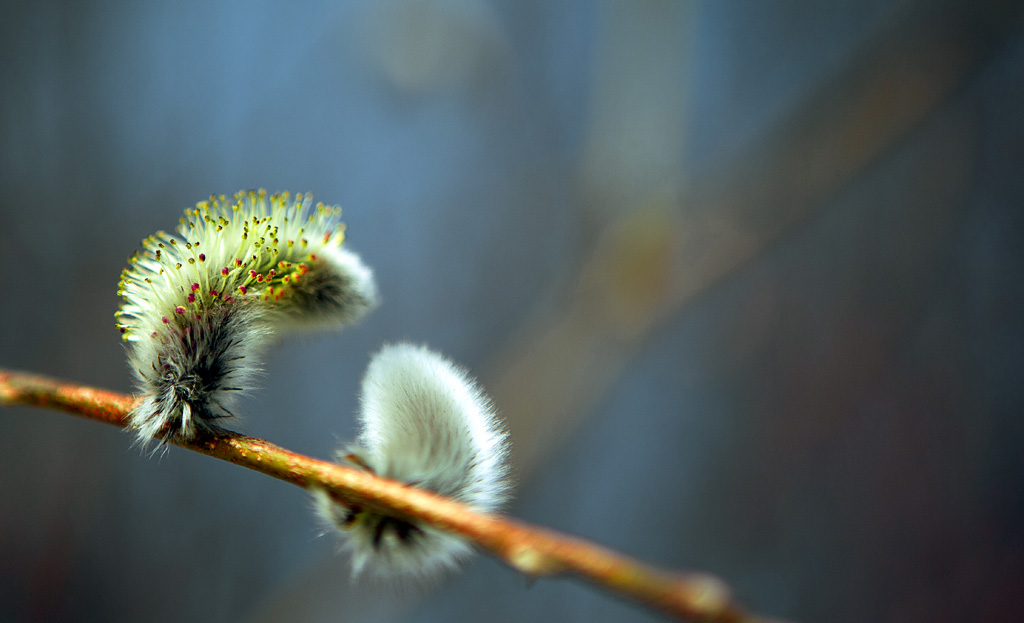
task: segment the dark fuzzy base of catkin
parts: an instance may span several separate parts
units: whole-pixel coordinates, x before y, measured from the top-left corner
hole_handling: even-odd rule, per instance
[[[248,388],[254,375],[258,370],[257,357],[261,344],[265,343],[270,329],[251,305],[226,303],[191,315],[178,314],[154,336],[133,342],[130,359],[143,398],[129,415],[130,426],[145,441],[156,439],[193,438],[197,429],[217,430],[219,419],[233,415],[230,410],[235,395]]]

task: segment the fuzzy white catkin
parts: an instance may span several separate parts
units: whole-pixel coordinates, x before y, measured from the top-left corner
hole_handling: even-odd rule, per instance
[[[359,445],[343,447],[338,453],[339,462],[354,464],[379,475],[427,489],[462,502],[478,511],[496,511],[509,495],[507,456],[509,439],[488,398],[464,370],[426,347],[407,344],[386,345],[373,357],[362,383]],[[473,552],[471,546],[458,536],[412,520],[404,520],[341,503],[319,489],[313,489],[319,515],[330,524],[344,531],[347,549],[351,552],[354,577],[366,571],[380,578],[429,578],[441,571],[454,569]]]
[[[339,208],[312,204],[311,195],[282,193],[269,196],[263,190],[236,193],[232,202],[221,195],[186,210],[175,235],[161,232],[146,238],[122,275],[118,292],[124,300],[116,315],[142,398],[129,415],[129,424],[142,440],[193,437],[198,428],[216,429],[215,420],[229,415],[234,395],[250,388],[259,366],[259,355],[272,338],[297,329],[344,326],[360,319],[378,303],[373,274],[355,254],[340,247],[345,237]]]

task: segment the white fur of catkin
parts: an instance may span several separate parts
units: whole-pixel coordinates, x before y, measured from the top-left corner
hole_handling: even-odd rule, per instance
[[[450,497],[482,512],[496,511],[509,495],[507,458],[508,436],[484,393],[463,369],[425,347],[407,344],[387,345],[374,356],[362,381],[361,430],[357,445],[339,449],[339,461],[357,465],[378,474]],[[443,570],[451,570],[472,553],[472,547],[460,537],[416,521],[396,518],[336,501],[322,490],[314,490],[320,516],[346,533],[346,547],[351,553],[354,577],[366,571],[380,578],[428,578]]]
[[[265,191],[238,192],[232,201],[215,196],[186,211],[175,235],[161,232],[147,238],[122,274],[118,292],[124,300],[116,315],[142,398],[129,415],[129,424],[143,442],[155,439],[192,438],[198,429],[217,429],[216,421],[229,415],[233,396],[250,388],[259,369],[259,356],[272,338],[297,329],[344,326],[357,321],[377,305],[377,292],[372,273],[355,254],[340,247],[345,237],[339,208],[312,204],[310,195],[282,193],[269,196]]]

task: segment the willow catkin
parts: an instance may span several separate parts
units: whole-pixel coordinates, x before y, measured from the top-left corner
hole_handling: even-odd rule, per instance
[[[230,415],[234,395],[252,387],[261,353],[273,336],[304,328],[339,327],[358,321],[378,303],[373,274],[354,253],[341,248],[345,229],[339,221],[340,209],[312,203],[311,195],[282,193],[269,196],[263,190],[236,193],[232,202],[220,195],[186,210],[175,235],[159,232],[145,239],[122,274],[118,292],[124,300],[116,316],[142,398],[129,415],[129,425],[144,440],[193,437],[198,428],[217,429],[216,420]]]
[[[362,381],[360,418],[361,430],[357,444],[340,449],[338,459],[383,476],[441,494],[483,512],[496,511],[509,495],[507,472],[508,437],[488,398],[464,370],[426,347],[407,344],[387,345],[374,356]],[[473,551],[463,538],[408,518],[393,516],[339,501],[322,490],[315,490],[319,515],[346,534],[346,547],[351,552],[354,576],[369,570],[373,575],[392,578],[429,577],[442,570],[453,569]]]

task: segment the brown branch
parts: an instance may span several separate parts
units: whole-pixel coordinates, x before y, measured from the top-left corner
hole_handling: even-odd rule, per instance
[[[174,442],[179,446],[240,465],[305,488],[321,487],[342,499],[417,519],[462,535],[530,577],[575,575],[617,595],[684,620],[730,623],[764,620],[746,614],[732,602],[725,584],[712,576],[693,573],[684,574],[660,570],[586,541],[502,517],[475,512],[461,504],[420,489],[354,469],[300,455],[263,440],[230,432],[218,434],[204,433],[189,441]],[[43,377],[0,369],[0,406],[26,405],[48,407],[125,428],[125,417],[136,399],[125,395],[67,383]]]

